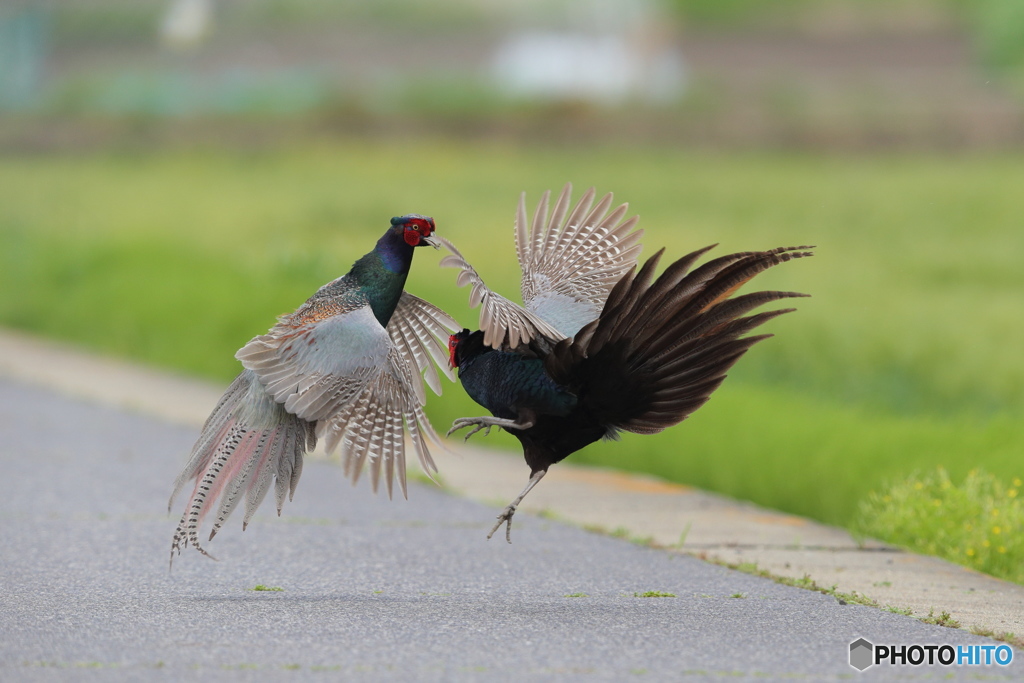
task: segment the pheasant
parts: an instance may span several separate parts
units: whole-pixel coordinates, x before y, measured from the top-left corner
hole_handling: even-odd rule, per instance
[[[517,507],[554,464],[599,439],[616,439],[622,431],[651,435],[678,423],[702,406],[725,378],[725,373],[751,346],[772,335],[741,336],[771,319],[795,309],[787,308],[748,315],[753,309],[772,301],[805,295],[793,292],[763,291],[730,298],[735,291],[756,274],[783,262],[812,255],[805,246],[729,254],[690,270],[711,247],[697,250],[673,262],[656,280],[653,276],[664,250],[658,252],[635,271],[639,231],[631,232],[637,218],[618,223],[626,211],[626,204],[607,215],[611,194],[590,211],[593,193],[589,190],[566,220],[570,186],[565,187],[549,220],[547,213],[548,194],[544,195],[528,231],[522,197],[514,224],[525,308],[490,291],[461,254],[442,241],[452,252],[440,265],[460,268],[459,284],[472,284],[471,306],[482,304],[479,331],[462,330],[449,338],[450,362],[468,395],[494,415],[457,419],[448,433],[471,427],[466,436],[499,426],[520,440],[531,475],[525,489],[500,513],[488,539],[505,524],[507,541],[511,543],[511,521]]]
[[[440,441],[423,411],[425,401],[424,380],[437,395],[442,391],[436,365],[453,381],[444,346],[450,332],[460,329],[453,319],[435,306],[403,291],[416,247],[437,245],[433,218],[411,214],[393,219],[374,249],[356,261],[347,274],[325,285],[293,313],[282,316],[267,334],[255,337],[235,353],[244,368],[228,388],[206,422],[186,464],[175,482],[168,509],[188,481],[196,482],[172,540],[171,559],[190,543],[202,554],[209,555],[199,542],[198,530],[205,516],[219,503],[209,539],[213,538],[244,496],[246,503],[243,531],[275,480],[277,511],[293,496],[302,470],[303,457],[322,437],[329,453],[340,443],[345,472],[355,483],[368,462],[374,492],[382,476],[391,497],[395,479],[406,496],[405,433],[409,435],[412,448],[426,473],[437,472],[425,440]]]

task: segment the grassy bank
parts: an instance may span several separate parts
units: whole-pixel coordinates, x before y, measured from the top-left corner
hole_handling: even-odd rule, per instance
[[[0,324],[67,339],[98,350],[224,381],[238,371],[232,352],[366,252],[392,216],[414,211],[434,215],[443,234],[456,242],[494,288],[516,295],[518,278],[510,227],[518,191],[527,190],[530,201],[567,181],[613,191],[641,215],[649,252],[664,243],[670,255],[718,241],[718,252],[816,243],[818,255],[758,277],[760,286],[810,292],[796,313],[770,323],[777,336],[748,353],[710,403],[683,425],[660,435],[593,446],[573,459],[651,472],[833,523],[848,524],[867,493],[913,472],[942,465],[957,479],[976,466],[1006,477],[1023,475],[1024,346],[1024,231],[1020,230],[1018,188],[1024,185],[1024,158],[820,157],[690,155],[679,151],[550,149],[406,141],[392,144],[336,143],[275,152],[185,151],[128,155],[41,156],[0,159]],[[409,287],[472,325],[464,291],[453,288],[453,271],[436,269],[437,253],[420,252]],[[438,425],[479,410],[454,387],[429,407]]]

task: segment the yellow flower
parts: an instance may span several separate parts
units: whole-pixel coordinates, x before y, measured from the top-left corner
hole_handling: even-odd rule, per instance
[[[997,535],[1001,533],[1001,528],[998,526],[994,526],[992,529],[992,533]]]
[[[999,513],[999,511],[998,509],[994,509],[991,511],[991,515],[994,517],[998,517]]]
[[[975,556],[975,552],[973,548],[969,548],[966,550],[966,554],[971,557]]]
[[[937,507],[941,506],[942,505],[942,501],[939,499],[934,499],[933,501],[933,505]]]
[[[988,539],[984,539],[982,543],[985,548],[990,547],[990,542]]]
[[[915,483],[914,488],[917,490],[921,490],[924,488],[924,484],[920,481]]]
[[[1016,489],[1009,489],[1007,492],[1007,497],[1012,498],[1016,497],[1016,496],[1018,492]]]
[[[1005,554],[1006,550],[1005,546],[999,546],[998,548],[998,552],[1001,553]]]
[[[1024,483],[1020,478],[1014,478],[1013,483],[1014,487],[1021,487]]]

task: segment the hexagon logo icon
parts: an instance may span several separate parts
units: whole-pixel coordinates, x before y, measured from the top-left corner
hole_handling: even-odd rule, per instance
[[[859,638],[850,644],[850,650],[849,661],[850,665],[860,671],[864,671],[869,667],[873,665],[873,644],[863,638]]]

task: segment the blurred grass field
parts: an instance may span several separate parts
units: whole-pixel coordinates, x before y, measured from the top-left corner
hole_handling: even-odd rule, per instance
[[[1024,500],[1020,495],[1023,483],[1020,478],[1004,479],[983,471],[971,470],[958,486],[941,467],[932,472],[915,473],[904,480],[896,482],[885,491],[872,493],[862,502],[853,526],[855,532],[888,540],[918,552],[939,556],[1024,585],[1024,536],[1020,533],[1024,525]]]
[[[815,258],[790,263],[756,278],[756,286],[808,292],[796,311],[769,324],[776,337],[753,348],[710,402],[685,423],[663,434],[592,446],[572,459],[654,474],[845,526],[870,492],[917,471],[943,466],[957,480],[979,465],[1002,478],[1024,475],[1024,247],[1019,190],[1024,184],[1024,156],[871,156],[836,159],[820,156],[690,154],[679,150],[529,147],[407,140],[391,142],[311,142],[285,151],[185,150],[139,153],[88,153],[0,158],[0,324],[79,343],[92,349],[226,382],[240,369],[232,353],[369,250],[391,216],[411,212],[429,213],[477,267],[492,288],[518,297],[518,274],[510,226],[520,190],[533,205],[543,191],[573,180],[577,195],[589,184],[614,193],[640,215],[648,253],[665,244],[671,257],[717,241],[716,253],[803,244],[817,245]],[[467,327],[476,324],[452,271],[437,269],[438,252],[419,251],[408,289],[450,310]],[[453,386],[428,406],[438,428],[481,410]],[[515,447],[511,437],[491,435],[487,442]]]

